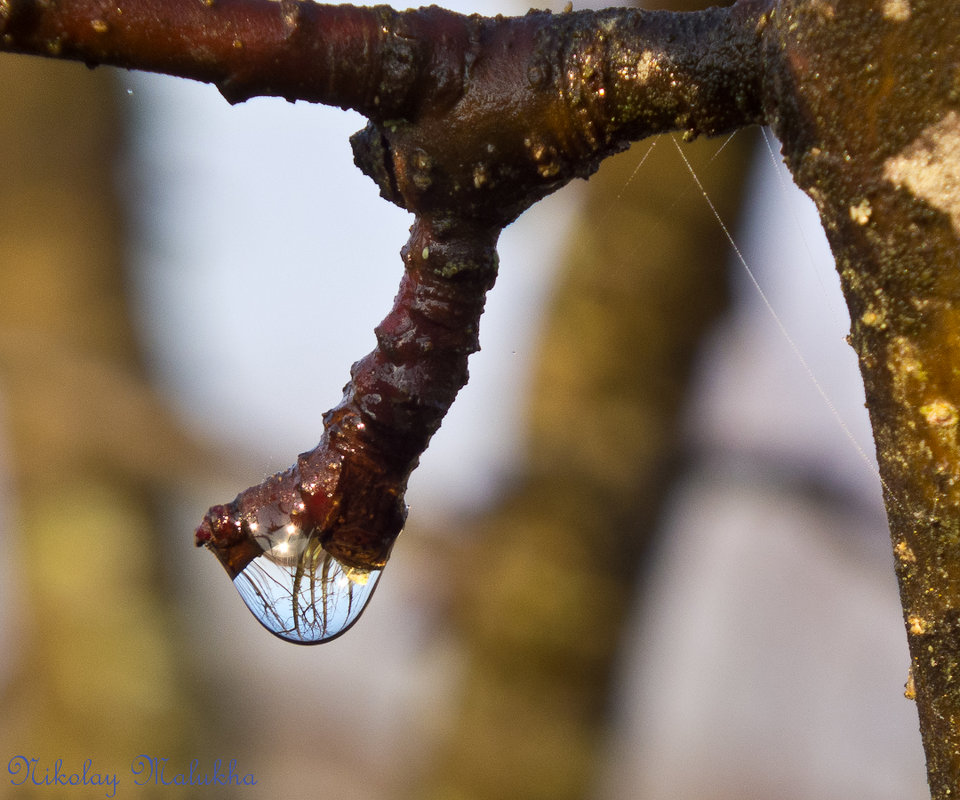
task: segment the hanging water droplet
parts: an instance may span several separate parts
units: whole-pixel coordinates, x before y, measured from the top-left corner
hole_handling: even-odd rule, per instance
[[[315,450],[300,455],[293,467],[241,492],[232,502],[211,507],[194,533],[195,545],[206,547],[217,556],[252,613],[268,630],[284,640],[302,644],[317,644],[337,637],[355,623],[370,600],[406,518],[403,490],[407,473],[385,473],[362,448],[352,449],[345,445],[346,433],[361,434],[366,428],[357,410],[334,409],[324,416],[325,425],[336,432],[336,443],[356,459],[346,471],[347,459],[325,437]]]
[[[251,612],[270,632],[287,641],[304,644],[317,644],[330,640],[347,630],[358,618],[371,598],[382,570],[369,571],[346,567],[323,549],[318,540],[295,532],[288,539],[282,535],[275,539],[273,545],[252,561],[234,578],[234,584]]]
[[[298,644],[319,644],[339,636],[355,623],[371,598],[383,570],[352,567],[341,562],[322,547],[319,528],[306,524],[303,503],[264,505],[239,517],[230,507],[218,507],[219,518],[213,509],[205,522],[215,539],[222,539],[224,545],[212,547],[233,578],[234,584],[246,605],[264,627],[279,638]]]

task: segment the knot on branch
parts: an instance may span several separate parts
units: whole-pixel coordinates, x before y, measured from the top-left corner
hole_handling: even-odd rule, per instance
[[[556,54],[547,55],[542,34],[555,19],[549,12],[532,12],[525,17],[505,22],[449,15],[463,24],[469,47],[457,52],[448,47],[447,55],[454,60],[443,71],[464,75],[461,92],[435,96],[408,118],[374,119],[352,139],[356,164],[377,183],[384,198],[423,217],[473,219],[501,229],[539,199],[576,177],[588,177],[599,165],[597,138],[575,131],[577,120],[568,112],[569,94],[562,85],[563,71],[555,62]]]
[[[465,17],[436,9],[424,9],[397,17],[397,29],[413,33],[429,25],[436,43],[428,68],[416,80],[433,89],[418,106],[395,118],[375,113],[367,127],[352,138],[356,164],[377,183],[384,198],[420,216],[473,218],[502,228],[538,200],[577,177],[588,178],[605,158],[649,134],[680,129],[691,137],[700,133],[717,134],[762,119],[760,94],[752,68],[759,51],[757,28],[724,8],[683,15],[625,9],[556,15],[539,11],[512,19]]]

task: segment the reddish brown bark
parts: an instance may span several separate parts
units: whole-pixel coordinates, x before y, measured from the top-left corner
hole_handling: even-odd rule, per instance
[[[412,229],[411,239],[403,254],[407,269],[392,311],[376,329],[378,348],[354,365],[342,404],[324,415],[325,433],[317,448],[300,456],[294,467],[240,494],[231,504],[212,508],[197,531],[195,543],[212,547],[233,579],[260,552],[244,523],[268,505],[298,510],[295,515],[301,528],[315,531],[324,549],[344,565],[369,570],[382,568],[407,516],[403,500],[407,479],[467,377],[467,357],[478,349],[478,326],[486,293],[496,278],[495,237],[467,226],[431,225],[421,220]]]
[[[259,553],[248,524],[266,504],[297,510],[297,525],[313,532],[327,552],[349,567],[380,569],[405,519],[403,499],[407,478],[466,378],[466,357],[477,348],[476,334],[485,294],[495,280],[495,243],[501,229],[535,201],[577,177],[588,177],[604,158],[646,133],[662,130],[716,133],[760,119],[758,74],[748,66],[760,53],[756,10],[747,5],[681,15],[625,9],[560,15],[540,11],[520,18],[489,20],[431,8],[397,15],[384,9],[368,10],[379,19],[381,37],[360,54],[381,75],[369,126],[352,140],[358,165],[377,182],[384,197],[418,215],[404,255],[408,270],[393,311],[378,329],[378,349],[354,366],[343,404],[326,416],[323,441],[288,471],[244,492],[229,506],[214,506],[197,531],[196,542],[213,547],[233,578]],[[418,88],[418,103],[405,105],[406,118],[384,119],[382,91],[405,82]],[[331,56],[314,67],[335,86],[339,61]],[[384,70],[399,36],[411,48],[401,63]],[[244,69],[233,63],[228,85],[235,88]],[[432,40],[441,43],[426,55],[424,49]]]

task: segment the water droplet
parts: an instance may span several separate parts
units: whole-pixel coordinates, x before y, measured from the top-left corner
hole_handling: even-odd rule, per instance
[[[317,538],[304,535],[298,530],[289,533],[282,529],[270,537],[261,537],[267,546],[262,555],[252,560],[234,579],[234,584],[249,609],[267,630],[282,639],[299,644],[318,644],[339,636],[355,623],[371,598],[382,570],[364,570],[345,566],[323,549]]]
[[[401,489],[391,475],[357,467],[348,477],[352,487],[343,487],[345,454],[327,446],[326,436],[316,450],[299,455],[297,464],[240,493],[231,503],[210,507],[194,534],[195,543],[215,553],[249,609],[266,629],[283,640],[301,644],[319,644],[339,636],[355,623],[371,599],[407,514]],[[345,431],[362,429],[358,412],[337,407],[325,415],[328,424],[346,441]]]
[[[298,644],[318,644],[337,637],[355,623],[373,595],[382,570],[352,567],[341,562],[323,548],[318,528],[304,525],[303,502],[290,507],[285,504],[264,506],[240,518],[236,541],[231,542],[224,564],[233,576],[233,583],[249,609],[264,627],[279,638]]]

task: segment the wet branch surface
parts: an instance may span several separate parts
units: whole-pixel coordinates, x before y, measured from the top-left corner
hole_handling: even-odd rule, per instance
[[[575,178],[586,178],[607,158],[638,138],[668,131],[712,135],[763,122],[774,126],[796,181],[816,200],[837,260],[853,323],[851,342],[860,356],[891,526],[932,793],[938,799],[960,793],[960,392],[957,261],[960,209],[956,175],[960,173],[960,17],[953,5],[921,0],[742,0],[731,8],[681,14],[620,9],[560,14],[536,11],[512,19],[459,15],[434,7],[412,11],[255,0],[0,0],[0,50],[163,72],[215,84],[231,103],[266,94],[356,109],[370,122],[353,140],[356,162],[386,198],[416,215],[404,256],[405,275],[393,309],[377,329],[378,347],[355,365],[341,405],[325,414],[323,441],[289,470],[209,511],[195,538],[215,551],[234,578],[261,550],[250,531],[258,510],[275,506],[318,539],[339,564],[360,570],[381,568],[403,523],[406,480],[466,378],[485,295],[496,279],[496,242],[501,230],[530,205]]]
[[[146,67],[215,83],[231,102],[262,93],[335,104],[364,112],[371,122],[352,139],[357,165],[377,183],[384,197],[417,215],[403,256],[406,272],[393,310],[377,329],[378,348],[355,365],[341,405],[326,414],[323,441],[291,468],[208,513],[195,538],[215,551],[233,578],[263,551],[250,526],[260,509],[274,505],[298,528],[314,531],[325,551],[350,568],[374,570],[383,566],[405,519],[403,496],[409,475],[467,377],[467,356],[478,348],[477,333],[485,295],[497,276],[496,242],[502,229],[533,203],[577,177],[589,177],[604,159],[654,131],[681,130],[690,135],[723,133],[761,120],[758,15],[746,7],[682,14],[621,9],[556,15],[546,12],[496,19],[459,15],[434,7],[412,11],[224,0],[211,4],[175,2],[99,11],[84,4],[34,7],[23,3],[6,5],[5,44],[11,49],[124,66]]]

